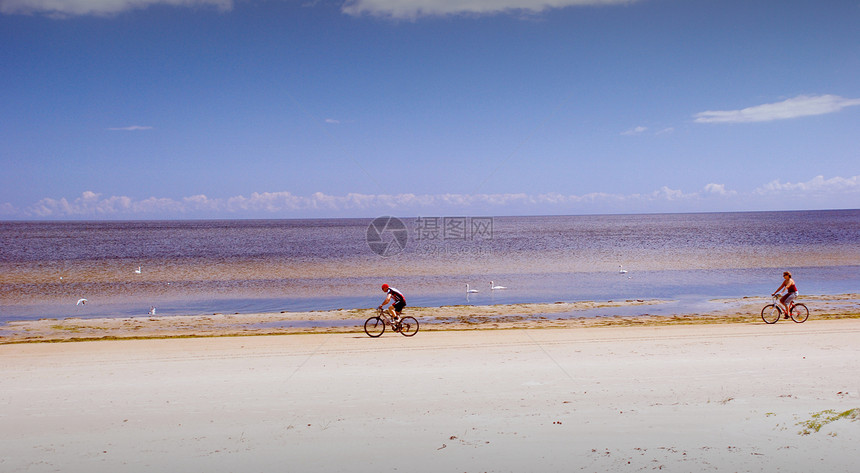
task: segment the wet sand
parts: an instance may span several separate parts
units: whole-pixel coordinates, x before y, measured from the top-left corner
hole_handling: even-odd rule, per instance
[[[0,431],[0,471],[128,472],[149,471],[225,472],[253,471],[354,472],[658,471],[855,472],[860,446],[860,379],[856,376],[860,357],[860,319],[823,320],[816,311],[808,322],[767,325],[747,313],[744,322],[653,324],[552,328],[550,323],[534,322],[531,329],[485,330],[426,330],[411,338],[388,333],[375,340],[355,331],[276,336],[117,340],[71,343],[23,343],[0,345]]]

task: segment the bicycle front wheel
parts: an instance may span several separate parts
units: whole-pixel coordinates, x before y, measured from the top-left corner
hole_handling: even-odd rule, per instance
[[[775,304],[769,304],[764,307],[761,312],[761,317],[764,322],[768,324],[772,324],[777,322],[780,318],[782,314],[781,309]]]
[[[809,314],[808,308],[804,304],[800,303],[794,305],[791,309],[789,314],[792,320],[797,323],[801,323],[805,322],[808,318]]]
[[[374,316],[367,319],[364,325],[364,330],[368,336],[375,338],[380,336],[384,333],[385,329],[385,325],[384,320],[379,317]]]
[[[413,336],[417,333],[419,329],[419,325],[417,320],[414,317],[408,316],[402,318],[400,322],[400,333],[405,336],[409,337]]]

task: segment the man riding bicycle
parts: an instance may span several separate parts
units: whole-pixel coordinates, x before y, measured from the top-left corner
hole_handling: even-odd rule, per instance
[[[394,301],[387,309],[391,317],[395,322],[398,320],[403,308],[407,305],[403,294],[395,288],[391,287],[387,284],[383,284],[381,287],[383,291],[387,293],[386,299],[383,302],[378,308],[381,309],[390,302]]]

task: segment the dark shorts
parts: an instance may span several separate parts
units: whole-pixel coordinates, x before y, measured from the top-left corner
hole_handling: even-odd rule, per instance
[[[400,301],[402,302],[397,302],[393,304],[394,310],[395,308],[396,313],[401,313],[403,309],[406,305],[405,301]]]

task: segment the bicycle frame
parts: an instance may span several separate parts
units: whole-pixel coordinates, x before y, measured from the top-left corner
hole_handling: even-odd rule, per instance
[[[378,311],[378,316],[391,326],[393,327],[394,326],[394,322],[391,318],[390,314],[386,309],[382,308],[378,308],[377,313]]]
[[[789,307],[785,307],[780,300],[782,295],[778,294],[774,294],[776,295],[772,295],[772,303],[777,306],[780,311],[786,314],[790,311],[790,306],[794,305],[794,301],[790,301]]]
[[[781,318],[791,318],[794,322],[801,323],[808,319],[809,311],[805,304],[795,302],[794,300],[790,301],[787,307],[780,302],[781,296],[778,294],[771,294],[772,302],[762,309],[761,316],[764,322],[770,324],[776,323]]]
[[[792,310],[796,304],[795,300],[791,300],[787,306],[783,305],[780,299],[783,297],[779,294],[773,296],[774,304],[778,304],[782,309],[785,314],[790,314]]]

